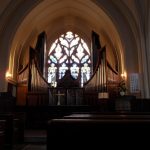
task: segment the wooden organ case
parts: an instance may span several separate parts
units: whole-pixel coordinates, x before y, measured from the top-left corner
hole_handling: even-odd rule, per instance
[[[87,104],[90,105],[95,105],[97,104],[98,96],[101,93],[107,93],[109,97],[109,98],[113,98],[117,96],[118,95],[118,91],[119,77],[118,72],[115,71],[108,62],[106,58],[106,47],[104,47],[100,49],[98,55],[99,53],[98,59],[95,70],[93,73],[93,74],[88,82],[84,84],[85,92],[85,97],[84,95]]]
[[[106,58],[106,47],[101,48],[97,51],[98,57],[94,72],[89,81],[84,84],[83,88],[80,87],[78,79],[74,79],[71,75],[70,71],[67,71],[64,77],[59,81],[58,80],[58,84],[57,88],[52,88],[45,79],[40,69],[44,67],[40,65],[42,53],[38,50],[38,46],[34,47],[36,48],[30,48],[29,53],[29,63],[18,73],[17,96],[17,104],[20,105],[36,106],[47,105],[92,105],[97,103],[98,95],[99,93],[103,93],[107,92],[108,93],[110,98],[118,95],[118,89],[119,77],[118,72],[115,71],[108,62]],[[43,36],[45,34],[41,34],[40,36],[42,35]]]

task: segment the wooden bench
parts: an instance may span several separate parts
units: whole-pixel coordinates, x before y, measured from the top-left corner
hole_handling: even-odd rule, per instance
[[[73,114],[63,116],[64,119],[117,119],[121,120],[123,119],[132,120],[139,119],[141,120],[150,119],[150,113],[145,112],[141,113],[140,111],[140,113],[136,112],[124,112],[120,113],[116,112],[109,112],[105,113],[99,112],[87,113],[89,112],[82,113],[84,112],[80,113],[79,112],[77,113],[71,113]]]
[[[119,143],[121,145],[125,144],[126,145],[134,145],[142,144],[141,140],[148,140],[146,137],[150,135],[150,116],[144,117],[146,116],[132,116],[122,117],[114,115],[104,116],[100,116],[99,114],[99,117],[81,117],[71,118],[53,119],[48,122],[47,133],[47,150],[50,150],[53,145],[56,149],[61,147],[62,148],[68,149],[70,144],[74,146],[74,148],[79,148],[82,146],[89,147],[87,146],[92,146],[99,147],[97,146],[108,148],[106,147],[110,144],[114,143],[114,147],[115,149],[115,144]]]
[[[5,128],[5,147],[11,149],[12,149],[13,143],[13,115],[11,114],[7,114],[9,113],[5,114],[4,113],[2,114],[1,112],[0,116],[0,120],[5,120],[6,121]]]
[[[24,134],[25,124],[26,116],[24,112],[14,112],[13,116],[14,114],[14,133],[16,133],[16,135],[13,135],[17,137],[15,138],[14,136],[14,140],[15,139],[17,140],[13,142],[16,143],[20,143],[18,144],[24,143]]]
[[[24,124],[21,119],[23,119],[23,116],[21,114],[17,115],[13,113],[0,113],[0,121],[5,121],[5,126],[4,130],[5,138],[5,144],[4,144],[6,149],[12,149],[14,144],[16,144],[20,143],[24,141]],[[18,116],[21,115],[20,117]]]
[[[0,150],[3,150],[4,149],[5,141],[5,127],[6,121],[4,120],[0,120]]]

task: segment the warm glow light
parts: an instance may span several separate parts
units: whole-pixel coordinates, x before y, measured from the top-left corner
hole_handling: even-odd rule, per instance
[[[109,94],[106,92],[101,92],[99,93],[98,94],[98,99],[104,99],[107,98],[105,99],[109,98]]]
[[[124,80],[128,79],[127,78],[127,73],[125,72],[121,74],[121,78]]]
[[[7,71],[5,77],[8,78],[12,77],[12,74]]]

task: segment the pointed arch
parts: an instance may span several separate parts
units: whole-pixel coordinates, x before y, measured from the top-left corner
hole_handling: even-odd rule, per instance
[[[70,70],[71,71],[71,75],[76,79],[78,78],[80,80],[81,86],[87,81],[88,81],[91,75],[91,56],[90,51],[87,45],[84,40],[77,35],[77,34],[70,31],[69,31],[64,34],[63,34],[57,39],[55,41],[51,46],[49,50],[48,57],[48,82],[52,84],[53,87],[57,82],[60,79],[65,75],[66,70]]]

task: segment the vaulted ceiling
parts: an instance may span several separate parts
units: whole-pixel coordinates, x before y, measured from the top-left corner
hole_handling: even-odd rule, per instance
[[[106,45],[109,52],[108,56],[112,63],[116,61],[115,59],[117,58],[120,64],[120,73],[126,69],[126,66],[131,66],[127,69],[132,70],[138,70],[138,53],[134,51],[137,50],[137,43],[139,43],[137,38],[139,35],[137,28],[138,28],[139,22],[137,7],[135,0],[37,0],[27,1],[21,0],[17,1],[9,0],[4,1],[0,2],[0,13],[1,17],[0,24],[0,34],[4,35],[0,43],[4,49],[8,50],[9,60],[9,70],[14,74],[16,74],[18,63],[25,63],[28,61],[23,58],[27,58],[29,46],[35,46],[38,34],[44,31],[47,33],[47,40],[49,45],[46,45],[49,47],[52,42],[62,33],[66,31],[71,30],[78,33],[90,46],[91,32],[93,30],[99,34],[102,46]],[[128,56],[132,56],[135,58],[132,60],[127,60]],[[146,2],[143,6],[143,11],[146,6]],[[7,45],[2,43],[6,43],[7,40]],[[18,62],[18,58],[20,59]]]

